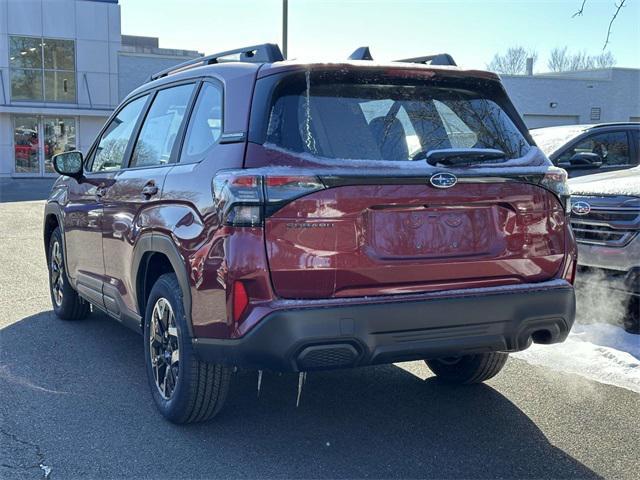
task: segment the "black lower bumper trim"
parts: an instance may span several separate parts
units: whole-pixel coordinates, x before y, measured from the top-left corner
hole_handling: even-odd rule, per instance
[[[194,338],[194,348],[201,358],[211,362],[253,368],[283,371],[296,371],[357,366],[495,351],[517,351],[525,349],[534,341],[541,343],[557,343],[565,339],[574,321],[575,313],[574,289],[568,284],[539,289],[533,284],[531,290],[501,290],[465,296],[428,298],[424,300],[373,304],[289,309],[272,312],[243,338],[231,340]]]

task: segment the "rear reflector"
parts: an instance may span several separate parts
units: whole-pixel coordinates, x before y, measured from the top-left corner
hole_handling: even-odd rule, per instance
[[[232,312],[234,321],[238,322],[248,305],[249,301],[247,293],[243,283],[240,281],[235,281],[233,288],[233,312]]]

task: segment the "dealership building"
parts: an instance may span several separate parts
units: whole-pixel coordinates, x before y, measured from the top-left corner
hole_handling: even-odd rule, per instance
[[[126,94],[148,79],[150,74],[201,55],[199,52],[159,48],[158,38],[121,35],[119,0],[0,0],[0,177],[10,178],[54,176],[51,166],[51,157],[59,152],[75,149],[86,151],[109,115]],[[640,69],[614,68],[573,73],[513,76],[503,76],[504,83],[529,127],[564,124],[640,120]]]
[[[159,48],[157,38],[121,35],[119,0],[0,0],[0,161],[0,177],[39,177],[54,176],[51,166],[52,155],[71,149],[87,150],[110,114],[126,94],[148,79],[150,74],[202,54],[194,51]]]
[[[503,82],[512,100],[529,128],[574,124],[589,124],[607,122],[640,122],[640,69],[622,68],[609,68],[570,72],[509,76],[502,76]]]

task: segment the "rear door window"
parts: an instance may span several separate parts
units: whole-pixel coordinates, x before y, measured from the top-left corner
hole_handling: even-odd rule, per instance
[[[350,159],[407,161],[422,159],[427,152],[439,149],[466,148],[498,149],[504,151],[507,158],[521,158],[530,148],[528,142],[501,105],[502,100],[481,87],[475,90],[463,82],[450,81],[446,86],[437,82],[418,81],[399,76],[375,75],[370,73],[346,74],[338,72],[301,72],[284,78],[274,90],[268,117],[264,143],[287,150],[335,159]]]
[[[133,152],[131,164],[132,167],[147,167],[166,164],[172,160],[172,152],[190,100],[196,84],[187,84],[160,90],[157,94],[147,114],[141,129]]]

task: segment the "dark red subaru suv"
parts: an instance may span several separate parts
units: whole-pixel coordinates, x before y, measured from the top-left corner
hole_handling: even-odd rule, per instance
[[[211,419],[223,406],[234,367],[300,372],[423,359],[443,381],[474,384],[499,373],[509,353],[527,348],[530,344],[563,342],[574,321],[575,242],[568,224],[569,201],[565,171],[554,167],[534,143],[495,74],[457,68],[448,54],[377,64],[361,48],[347,62],[310,64],[284,60],[277,46],[266,44],[204,57],[155,75],[119,105],[84,158],[80,152],[66,152],[53,159],[59,178],[46,205],[44,227],[53,309],[61,319],[78,320],[97,308],[144,335],[145,361],[153,398],[165,418],[178,423]]]

